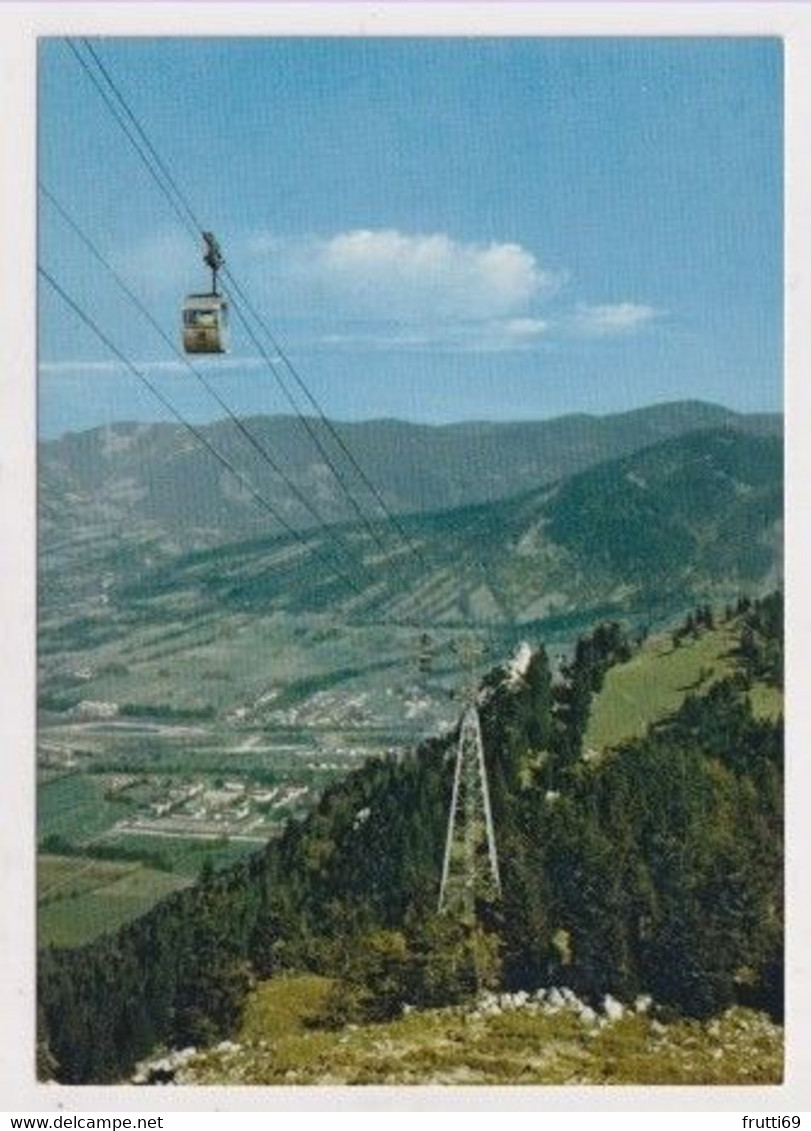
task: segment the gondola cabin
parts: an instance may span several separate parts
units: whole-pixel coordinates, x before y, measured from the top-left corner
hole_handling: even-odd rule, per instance
[[[219,354],[227,352],[229,347],[228,302],[224,296],[216,293],[187,295],[183,305],[183,349],[188,353]]]

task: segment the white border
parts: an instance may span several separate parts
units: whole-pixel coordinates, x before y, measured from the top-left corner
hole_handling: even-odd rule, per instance
[[[811,295],[811,89],[811,10],[802,3],[610,3],[413,3],[377,3],[0,3],[0,248],[0,515],[0,597],[3,613],[0,652],[0,753],[4,761],[0,813],[0,1108],[9,1111],[126,1111],[203,1112],[440,1110],[596,1112],[657,1111],[794,1112],[811,1110],[811,980],[807,955],[811,941],[811,902],[805,862],[811,781],[811,714],[804,709],[811,630],[811,555],[806,530],[811,511],[811,444],[803,443],[803,426],[809,418]],[[36,36],[83,35],[601,35],[770,35],[784,38],[786,55],[786,358],[788,673],[788,945],[789,971],[786,1084],[770,1088],[643,1087],[355,1088],[135,1089],[38,1085],[34,1080],[33,1047],[34,876],[32,830],[34,826],[35,360],[35,126]]]

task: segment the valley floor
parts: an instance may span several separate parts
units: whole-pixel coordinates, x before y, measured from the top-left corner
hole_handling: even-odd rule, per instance
[[[177,1085],[590,1085],[707,1085],[778,1084],[783,1076],[783,1030],[765,1015],[739,1007],[706,1022],[686,1021],[663,1022],[650,1015],[628,1011],[586,1019],[566,1007],[551,1011],[531,1001],[519,1004],[502,997],[494,1010],[470,1007],[414,1012],[387,1024],[349,1025],[335,1032],[318,1027],[316,1017],[331,983],[312,976],[292,976],[264,982],[253,992],[240,1031],[234,1039],[209,1050],[183,1052],[151,1064],[152,1069],[170,1067]],[[147,1081],[149,1071],[142,1065],[138,1082]]]

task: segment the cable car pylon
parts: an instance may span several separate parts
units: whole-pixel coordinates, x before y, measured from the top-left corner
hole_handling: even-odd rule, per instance
[[[481,650],[469,642],[461,650],[471,669],[466,698],[467,704],[462,717],[456,754],[453,783],[438,907],[439,912],[454,914],[471,925],[475,922],[477,901],[494,901],[501,896],[500,875],[481,730],[473,671],[476,656]]]

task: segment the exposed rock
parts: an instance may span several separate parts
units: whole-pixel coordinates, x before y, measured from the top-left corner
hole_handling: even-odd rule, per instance
[[[624,1015],[626,1009],[621,1003],[610,994],[606,994],[603,999],[603,1011],[606,1018],[609,1022],[620,1021]]]

